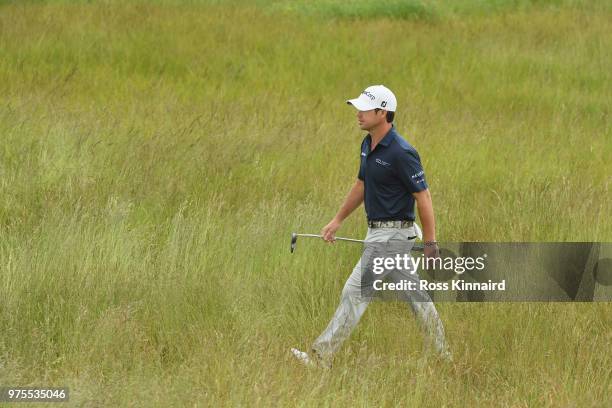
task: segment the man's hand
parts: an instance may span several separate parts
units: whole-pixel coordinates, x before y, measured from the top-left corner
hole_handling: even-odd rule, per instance
[[[424,249],[424,254],[426,262],[425,265],[429,265],[428,259],[436,259],[440,257],[440,253],[439,248],[436,242],[425,242]],[[425,268],[428,269],[434,269],[432,268]],[[433,266],[433,261],[432,264]]]
[[[334,217],[321,231],[321,236],[322,234],[324,240],[328,242],[335,242],[335,235],[336,231],[340,228],[341,224],[342,223],[335,218]]]

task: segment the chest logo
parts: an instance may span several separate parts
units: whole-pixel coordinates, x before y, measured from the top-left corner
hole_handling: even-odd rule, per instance
[[[376,161],[377,164],[387,167],[391,165],[389,163],[377,158]]]

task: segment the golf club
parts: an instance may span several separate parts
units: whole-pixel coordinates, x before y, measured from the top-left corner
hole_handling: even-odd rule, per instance
[[[298,237],[322,238],[322,235],[312,234],[291,233],[291,253],[293,253],[296,247]],[[339,237],[335,237],[334,240],[353,242],[360,243],[364,243],[367,241],[362,240],[349,238]],[[415,251],[423,251],[423,246],[413,246],[411,249]],[[416,238],[418,237],[413,237]]]

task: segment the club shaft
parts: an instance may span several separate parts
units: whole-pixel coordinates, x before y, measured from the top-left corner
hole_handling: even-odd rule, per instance
[[[364,243],[367,241],[355,239],[342,237],[336,237],[333,239],[337,240],[353,242]],[[314,234],[294,234],[297,236],[305,237],[322,238],[322,235]],[[423,251],[423,247],[421,246],[413,246],[411,249],[415,251]]]
[[[336,237],[333,239],[337,240],[353,242],[363,243],[366,241],[356,239],[340,237]],[[322,238],[322,235],[312,234],[295,234],[298,236],[307,237]]]

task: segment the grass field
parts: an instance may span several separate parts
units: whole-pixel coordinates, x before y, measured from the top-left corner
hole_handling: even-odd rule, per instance
[[[334,215],[357,174],[361,138],[353,109],[343,103],[368,85],[382,82],[397,93],[397,128],[420,152],[432,191],[440,241],[612,241],[612,136],[610,114],[612,103],[612,8],[607,1],[392,1],[375,6],[365,1],[125,1],[0,1],[0,385],[70,386],[72,406],[412,406],[603,407],[612,405],[612,307],[611,303],[571,304],[438,304],[455,360],[451,365],[421,358],[421,335],[411,315],[399,304],[373,304],[329,371],[305,370],[289,358],[289,347],[307,348],[331,318],[345,280],[359,256],[359,247],[304,241],[293,256],[288,253],[290,231],[317,232]],[[362,237],[365,231],[362,207],[341,227],[341,236]]]

